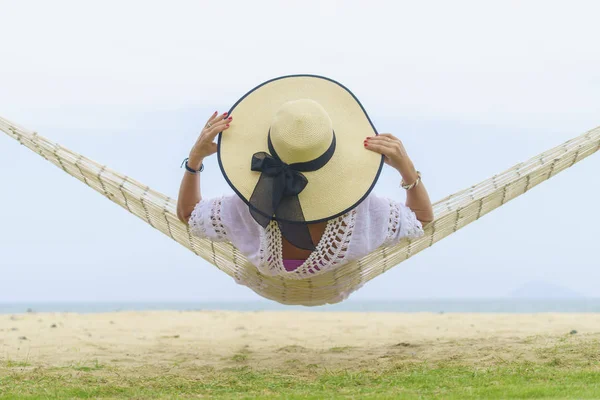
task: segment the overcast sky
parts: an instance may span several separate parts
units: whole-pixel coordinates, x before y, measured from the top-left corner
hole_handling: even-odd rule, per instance
[[[560,1],[438,1],[180,1],[160,2],[0,1],[0,115],[176,198],[182,171],[179,167],[208,116],[216,109],[223,112],[252,87],[268,79],[293,73],[311,73],[328,76],[346,85],[361,100],[379,132],[392,132],[402,138],[434,201],[473,184],[599,125],[600,121],[600,94],[599,7],[596,2]],[[260,298],[215,268],[8,137],[0,134],[0,302],[67,301],[253,300]],[[596,154],[367,284],[351,300],[450,297],[503,297],[533,281],[563,287],[585,296],[600,296],[600,259],[597,252],[600,155]],[[204,197],[231,193],[219,171],[215,159],[209,159],[203,177]],[[397,172],[386,170],[375,189],[378,194],[404,199]]]

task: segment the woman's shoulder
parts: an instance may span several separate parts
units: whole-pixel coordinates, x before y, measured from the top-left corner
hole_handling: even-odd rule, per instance
[[[230,213],[235,214],[237,218],[249,219],[253,220],[247,203],[236,194],[229,194],[221,196],[221,201],[223,206],[226,211]]]
[[[382,208],[390,207],[390,206],[394,201],[387,197],[379,195],[373,192],[371,192],[361,201],[357,207],[357,210],[366,211],[370,210],[374,211],[379,210]]]

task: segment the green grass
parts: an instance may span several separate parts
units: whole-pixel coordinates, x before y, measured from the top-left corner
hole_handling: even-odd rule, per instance
[[[75,365],[68,367],[71,368],[77,371],[84,371],[86,372],[98,370],[104,368],[104,365],[101,365],[97,359],[93,364],[89,365],[87,365],[79,363]]]
[[[7,361],[6,362],[6,366],[7,368],[22,367],[28,367],[32,365],[29,362],[25,361],[15,361],[9,360]]]
[[[248,360],[248,354],[235,354],[232,358],[233,361],[238,362],[243,362]]]
[[[351,347],[335,347],[303,359],[309,350],[302,347],[285,347],[274,353],[280,365],[267,368],[260,360],[266,354],[256,353],[245,347],[223,360],[220,368],[198,366],[195,359],[182,359],[174,362],[132,366],[96,360],[65,366],[37,365],[32,359],[26,362],[6,361],[0,364],[0,399],[53,399],[76,398],[113,399],[180,399],[191,398],[242,399],[265,398],[298,399],[350,398],[357,399],[503,399],[508,398],[531,399],[572,399],[600,398],[600,341],[592,338],[541,338],[517,349],[505,347],[490,349],[480,358],[473,358],[472,342],[464,341],[451,352],[438,359],[431,357],[425,362],[404,355],[405,349],[393,346],[398,352],[371,359],[347,359]],[[345,360],[340,364],[330,364],[338,356]],[[323,364],[313,363],[317,355]],[[485,356],[493,353],[501,355],[497,357]]]
[[[80,370],[74,373],[58,368],[36,368],[32,370],[0,371],[0,399],[114,398],[196,398],[200,397],[221,398],[306,398],[310,399],[335,398],[433,398],[458,399],[491,398],[600,398],[600,369],[598,365],[573,369],[527,363],[520,363],[484,368],[469,367],[451,364],[431,366],[424,363],[404,363],[382,370],[344,370],[330,371],[320,368],[300,368],[294,376],[290,370],[285,372],[271,371],[258,371],[248,367],[243,367],[215,370],[208,368],[188,368],[185,372],[177,369],[161,371],[152,368],[130,369],[105,368],[101,370]]]
[[[343,346],[341,347],[333,347],[328,350],[329,352],[334,353],[343,353],[353,348],[354,347],[348,346]]]

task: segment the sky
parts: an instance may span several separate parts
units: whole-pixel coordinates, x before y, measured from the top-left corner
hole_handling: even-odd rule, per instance
[[[305,73],[324,75],[343,83],[358,97],[380,132],[391,132],[400,137],[434,201],[479,182],[518,163],[600,125],[600,53],[597,49],[599,4],[592,1],[452,1],[182,1],[156,2],[0,1],[0,115],[175,198],[183,171],[180,167],[208,116],[215,110],[225,111],[241,96],[261,82],[282,75]],[[8,137],[0,133],[0,302],[105,301],[248,301],[261,298],[226,275]],[[351,301],[438,298],[495,298],[523,292],[522,287],[545,287],[600,298],[600,259],[597,251],[600,154],[594,155],[375,279],[351,296]],[[204,198],[230,193],[214,158],[208,159],[202,181]],[[375,189],[377,194],[405,199],[398,173],[386,168]]]

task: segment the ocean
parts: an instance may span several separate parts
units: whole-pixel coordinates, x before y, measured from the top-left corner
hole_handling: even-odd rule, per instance
[[[31,312],[59,312],[90,313],[161,310],[182,311],[217,310],[252,311],[310,311],[325,312],[329,311],[352,312],[399,312],[412,313],[421,312],[444,313],[541,313],[548,312],[571,313],[589,313],[600,312],[600,298],[554,299],[542,299],[513,298],[509,299],[430,299],[408,300],[378,301],[347,301],[339,304],[315,307],[289,306],[267,301],[223,302],[93,302],[35,303],[0,303],[0,314],[11,314]]]

